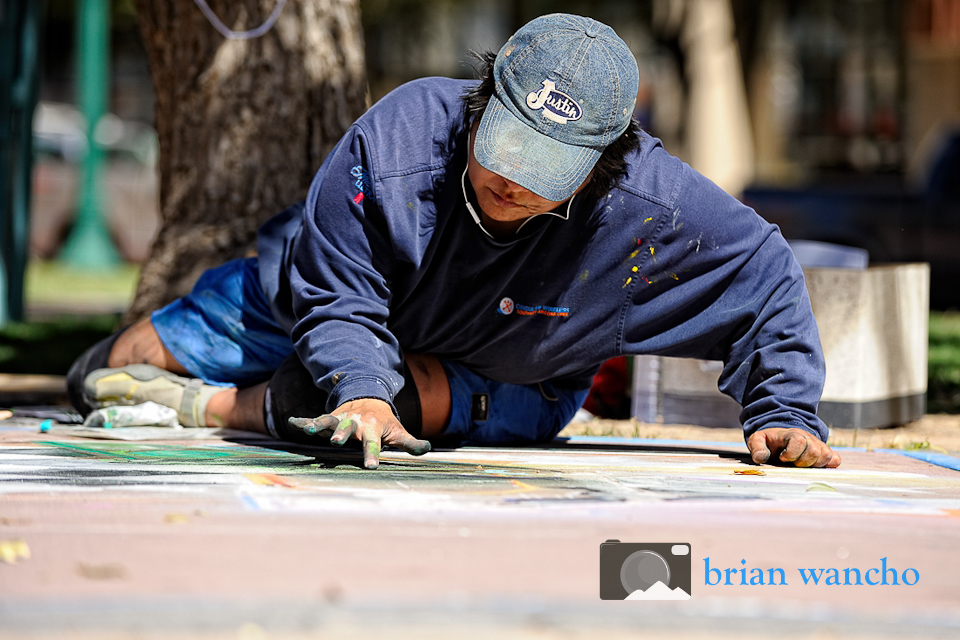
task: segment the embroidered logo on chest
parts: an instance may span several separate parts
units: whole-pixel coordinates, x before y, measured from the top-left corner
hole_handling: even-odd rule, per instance
[[[558,307],[546,305],[527,305],[515,303],[511,297],[505,297],[499,302],[497,313],[501,315],[510,315],[515,313],[521,316],[531,316],[535,315],[557,317],[565,317],[570,315],[570,308],[566,307]]]
[[[554,81],[544,79],[542,88],[527,95],[526,103],[529,108],[535,110],[542,110],[542,116],[560,124],[565,124],[569,121],[579,120],[584,112],[578,102],[566,94],[557,90]]]

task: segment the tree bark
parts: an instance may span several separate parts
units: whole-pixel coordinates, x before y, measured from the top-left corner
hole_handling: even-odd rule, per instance
[[[366,106],[366,79],[358,0],[288,0],[273,28],[261,37],[247,40],[225,39],[204,16],[193,0],[137,0],[138,18],[151,69],[156,96],[156,124],[159,141],[161,227],[142,271],[135,298],[124,321],[132,322],[189,291],[203,270],[254,252],[256,230],[268,217],[303,198],[322,159]],[[255,29],[267,19],[278,0],[208,0],[209,7],[229,29],[239,31]]]

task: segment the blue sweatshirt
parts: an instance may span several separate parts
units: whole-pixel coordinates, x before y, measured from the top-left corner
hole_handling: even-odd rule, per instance
[[[465,197],[474,197],[464,175],[469,147],[461,97],[470,82],[430,77],[408,83],[381,99],[349,129],[318,171],[305,202],[285,211],[262,227],[259,240],[261,280],[274,312],[319,387],[330,394],[329,409],[355,398],[372,397],[391,402],[402,384],[401,352],[428,354],[463,365],[492,380],[520,384],[548,381],[562,389],[585,390],[602,361],[618,355],[653,354],[723,360],[720,389],[741,404],[745,436],[765,427],[797,427],[827,437],[827,428],[815,415],[824,380],[824,360],[802,272],[778,229],[666,151],[656,139],[643,135],[640,150],[628,156],[628,172],[617,187],[599,200],[577,195],[569,206],[530,219],[513,238],[500,242],[488,236],[467,211]]]

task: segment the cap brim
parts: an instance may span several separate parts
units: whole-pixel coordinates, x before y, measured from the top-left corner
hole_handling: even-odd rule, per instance
[[[474,142],[474,157],[484,168],[522,186],[537,195],[551,201],[560,202],[567,200],[588,177],[601,154],[601,150],[562,143],[538,131],[515,116],[493,94],[482,116]]]

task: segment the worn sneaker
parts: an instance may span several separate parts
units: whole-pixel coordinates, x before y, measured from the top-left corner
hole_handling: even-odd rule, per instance
[[[206,408],[210,398],[226,387],[210,385],[197,378],[186,378],[149,364],[134,364],[116,368],[97,369],[88,374],[84,380],[83,393],[89,403],[99,408],[118,405],[135,405],[151,401],[177,410],[179,423],[186,427],[206,426],[205,421]]]

